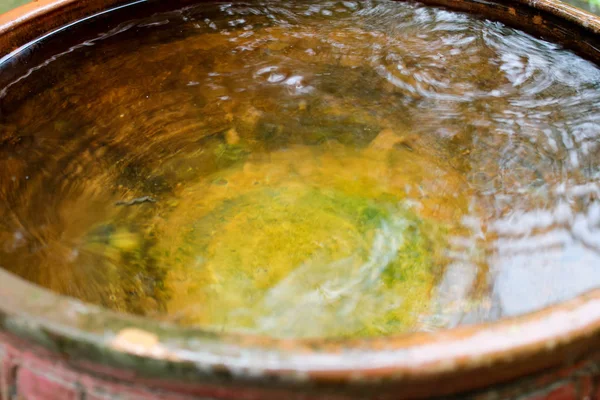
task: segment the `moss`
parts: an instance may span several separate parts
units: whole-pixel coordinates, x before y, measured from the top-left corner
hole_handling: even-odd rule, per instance
[[[95,263],[94,274],[89,276],[89,280],[84,300],[99,304],[114,310],[143,315],[152,315],[164,310],[164,306],[168,296],[163,280],[165,276],[165,270],[158,265],[157,261],[155,232],[151,229],[142,230],[139,223],[149,216],[150,211],[141,209],[133,210],[129,209],[120,213],[113,223],[96,225],[87,235],[80,251],[86,255],[86,260],[91,260]]]
[[[430,291],[435,281],[439,259],[435,249],[444,247],[444,230],[433,221],[424,219],[404,203],[404,180],[396,186],[384,185],[390,166],[386,152],[350,151],[343,145],[321,152],[309,147],[300,146],[247,161],[243,166],[230,168],[186,188],[179,194],[181,201],[160,233],[162,254],[169,254],[167,286],[173,294],[167,306],[179,323],[209,327],[216,330],[245,331],[285,337],[351,337],[390,334],[410,329],[427,310]],[[416,183],[422,180],[423,174],[414,177]]]
[[[243,145],[239,144],[234,144],[222,143],[217,146],[215,150],[215,155],[217,163],[220,167],[225,167],[240,161],[242,161],[248,156],[249,152]]]
[[[222,164],[213,174],[181,184],[171,198],[148,207],[128,207],[120,210],[113,223],[96,228],[87,240],[86,251],[103,255],[102,304],[117,310],[162,317],[186,325],[200,326],[216,331],[243,331],[282,337],[361,337],[404,332],[418,325],[420,316],[429,312],[430,293],[443,266],[438,250],[446,248],[447,223],[460,214],[463,204],[460,196],[453,196],[453,203],[447,202],[448,193],[458,193],[459,181],[455,175],[444,172],[431,160],[416,152],[396,148],[392,145],[402,137],[386,129],[372,143],[380,144],[361,150],[332,141],[325,146],[289,146],[283,150],[250,154],[244,142],[233,144],[217,143],[209,150]],[[421,199],[420,203],[429,205],[422,211],[411,208],[407,192],[416,193],[423,185],[433,188],[442,183],[445,189],[438,195]]]

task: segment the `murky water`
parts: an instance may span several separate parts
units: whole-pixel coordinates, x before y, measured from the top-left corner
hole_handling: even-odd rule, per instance
[[[302,1],[201,4],[167,12],[148,9],[146,18],[126,19],[65,49],[39,42],[34,50],[49,53],[47,59],[4,63],[0,105],[0,266],[52,290],[118,310],[220,331],[249,332],[288,337],[384,335],[417,330],[433,330],[525,313],[572,297],[600,285],[600,206],[599,199],[600,69],[566,50],[497,23],[412,3],[384,1],[355,2]]]

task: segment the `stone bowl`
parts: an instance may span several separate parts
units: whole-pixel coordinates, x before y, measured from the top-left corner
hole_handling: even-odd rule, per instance
[[[468,326],[432,333],[419,333],[367,340],[281,340],[252,336],[210,333],[117,313],[54,294],[0,269],[0,400],[25,399],[253,399],[402,399],[432,397],[467,399],[585,399],[600,398],[597,375],[600,367],[600,290],[591,291],[570,301],[519,317],[504,319],[495,323]],[[554,0],[423,0],[428,4],[471,13],[509,25],[561,44],[595,63],[600,62],[600,18]],[[125,7],[135,14],[135,5],[121,0],[37,0],[0,17],[0,65],[41,37],[66,29],[73,29],[79,21],[96,17],[118,7]]]

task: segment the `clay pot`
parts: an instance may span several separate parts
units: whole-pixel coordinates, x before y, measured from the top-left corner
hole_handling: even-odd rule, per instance
[[[237,335],[217,335],[117,313],[53,294],[0,269],[0,399],[192,399],[402,399],[452,395],[462,399],[567,399],[600,398],[596,375],[600,367],[600,290],[592,291],[573,300],[538,312],[492,324],[462,327],[432,334],[423,333],[360,341],[281,340]],[[431,4],[479,14],[561,43],[595,62],[600,62],[600,18],[553,0],[425,0]],[[0,16],[0,60],[29,42],[77,21],[125,4],[125,0],[39,0]]]

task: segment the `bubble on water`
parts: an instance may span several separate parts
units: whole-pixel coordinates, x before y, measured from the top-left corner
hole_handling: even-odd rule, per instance
[[[358,3],[351,1],[343,1],[342,4],[347,8],[351,10],[354,10],[358,8]]]

